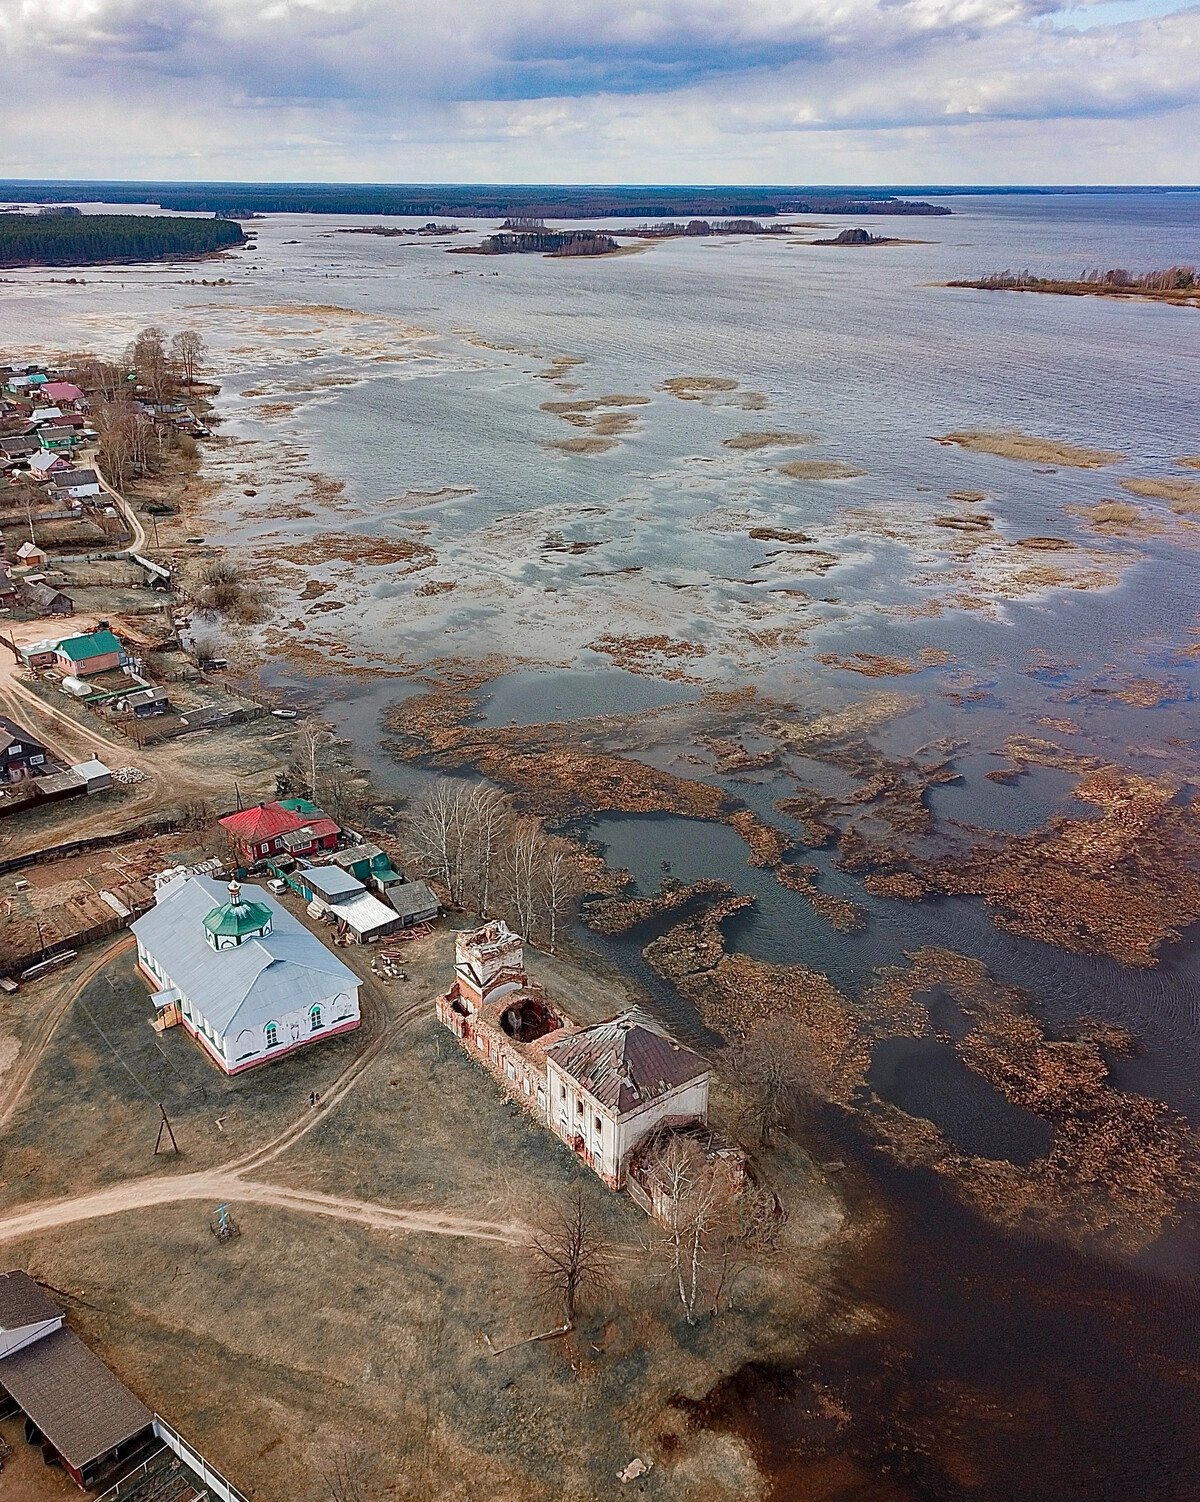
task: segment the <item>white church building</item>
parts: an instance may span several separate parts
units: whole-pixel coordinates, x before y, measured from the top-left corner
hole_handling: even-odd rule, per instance
[[[155,907],[129,926],[137,938],[138,967],[150,988],[161,1026],[179,1022],[225,1073],[236,1073],[360,1026],[359,978],[302,924],[258,886],[223,885],[201,875],[181,875],[159,887]]]

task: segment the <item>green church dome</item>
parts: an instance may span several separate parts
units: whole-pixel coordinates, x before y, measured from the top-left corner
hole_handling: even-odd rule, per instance
[[[203,920],[203,925],[212,939],[232,939],[235,944],[240,944],[244,938],[259,936],[270,931],[272,923],[272,912],[266,904],[242,900],[239,883],[230,882],[230,900],[215,907]]]

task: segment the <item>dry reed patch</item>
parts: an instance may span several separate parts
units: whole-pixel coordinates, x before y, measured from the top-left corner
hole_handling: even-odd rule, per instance
[[[400,563],[416,563],[423,568],[437,561],[436,555],[425,543],[409,538],[386,538],[326,532],[316,534],[302,543],[279,546],[263,551],[273,558],[300,565],[311,565],[333,562],[362,566],[388,566]]]
[[[616,437],[637,429],[636,413],[617,409],[647,405],[651,399],[645,396],[616,394],[597,398],[574,401],[551,401],[540,404],[541,409],[576,427],[587,429],[589,433],[578,438],[545,441],[541,446],[562,452],[576,454],[593,454],[605,452],[616,446]]]
[[[1032,536],[1014,540],[1012,545],[1036,551],[1045,551],[1049,552],[1067,550],[1075,548],[1076,544],[1066,539],[1053,536]]]
[[[1124,462],[1129,456],[1120,452],[1082,446],[1063,441],[1042,438],[1028,434],[1017,428],[990,431],[986,430],[963,430],[948,433],[933,440],[944,446],[958,446],[968,450],[1026,462],[1061,465],[1067,467],[1092,469]]]
[[[865,920],[862,910],[853,902],[822,891],[815,885],[820,869],[814,865],[785,862],[776,867],[776,878],[780,885],[803,896],[818,915],[825,918],[837,932],[849,932],[864,926]]]
[[[651,399],[645,396],[617,394],[603,397],[570,401],[550,401],[539,404],[541,410],[565,417],[594,413],[603,409],[648,405]]]
[[[763,430],[743,432],[723,440],[721,445],[730,450],[753,452],[775,447],[791,447],[808,445],[819,441],[816,434]]]
[[[709,376],[680,376],[669,378],[663,382],[660,388],[682,400],[700,400],[704,395],[712,393],[729,392],[736,390],[739,384],[735,379]]]
[[[949,660],[949,654],[942,649],[926,648],[921,651],[917,660],[907,658],[860,652],[844,657],[834,653],[816,654],[816,660],[827,666],[873,678],[910,675],[918,673],[929,667],[945,665]]]
[[[932,518],[932,525],[947,530],[957,531],[970,534],[991,531],[994,519],[990,515],[972,514],[973,515],[954,516],[940,515]]]
[[[1090,530],[1102,535],[1129,536],[1162,530],[1139,508],[1131,503],[1118,500],[1105,500],[1090,506],[1073,506],[1066,508],[1068,512],[1080,518]]]
[[[1200,514],[1200,482],[1179,477],[1165,477],[1160,479],[1135,479],[1121,482],[1122,488],[1131,494],[1166,500],[1174,514]]]
[[[707,649],[704,645],[671,638],[665,635],[635,637],[605,633],[588,644],[590,649],[608,656],[616,665],[636,674],[677,680],[684,679],[683,667],[707,655]]]
[[[762,526],[751,527],[748,534],[751,539],[759,541],[775,541],[787,544],[794,544],[799,545],[812,543],[814,539],[799,530],[776,527]]]
[[[866,475],[866,471],[848,462],[836,460],[797,460],[787,462],[778,466],[779,472],[792,478],[819,481],[849,479]]]
[[[1172,461],[1178,466],[1194,469],[1200,469],[1200,455],[1184,455]]]
[[[988,499],[988,493],[984,491],[955,490],[947,493],[947,498],[956,501],[973,504],[982,502]]]

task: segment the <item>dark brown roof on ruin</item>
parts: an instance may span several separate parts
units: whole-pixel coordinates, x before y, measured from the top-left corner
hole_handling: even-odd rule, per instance
[[[0,1361],[0,1382],[64,1460],[78,1470],[149,1427],[154,1416],[86,1345],[64,1327]]]
[[[708,1074],[708,1066],[699,1055],[640,1022],[637,1014],[632,1012],[576,1032],[546,1048],[547,1055],[602,1105],[623,1115],[672,1090]]]
[[[28,1274],[18,1269],[0,1276],[0,1330],[12,1330],[61,1317],[61,1310]],[[0,721],[0,727],[12,722]]]

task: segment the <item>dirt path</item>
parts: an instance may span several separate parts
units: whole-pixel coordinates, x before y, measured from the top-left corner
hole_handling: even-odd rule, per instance
[[[266,1143],[219,1168],[173,1177],[131,1180],[104,1190],[34,1204],[0,1217],[0,1243],[94,1219],[169,1203],[198,1200],[236,1204],[256,1203],[296,1212],[353,1221],[380,1230],[458,1236],[518,1245],[528,1237],[520,1223],[479,1220],[440,1209],[396,1207],[248,1180],[245,1176],[281,1157],[341,1103],[397,1034],[429,1007],[425,1000],[408,1005],[378,1029],[365,1048],[346,1067],[325,1093],[321,1109],[307,1112]],[[65,984],[52,1003],[29,1052],[7,1086],[0,1111],[0,1128],[11,1118],[58,1025],[82,990],[118,955],[133,946],[133,935],[124,934]]]
[[[25,1055],[4,1081],[0,1104],[0,1130],[11,1119],[57,1027],[82,991],[115,958],[135,945],[134,935],[126,932],[106,948],[81,971],[70,977],[54,998]]]
[[[402,1208],[299,1190],[280,1185],[247,1182],[237,1173],[215,1170],[167,1178],[127,1182],[107,1189],[60,1200],[37,1203],[0,1218],[0,1244],[90,1220],[166,1204],[200,1200],[233,1204],[262,1204],[299,1213],[321,1215],[355,1222],[380,1230],[456,1236],[520,1245],[528,1235],[520,1223],[478,1220],[452,1212],[426,1208]]]

